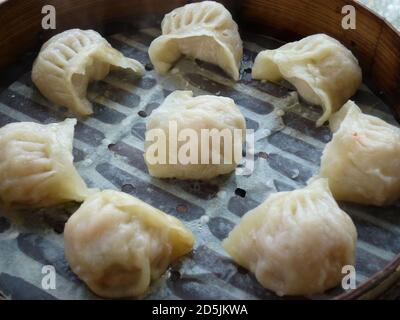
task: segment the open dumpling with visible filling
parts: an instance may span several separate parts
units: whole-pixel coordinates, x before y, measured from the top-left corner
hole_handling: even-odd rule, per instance
[[[74,129],[77,119],[67,119],[63,122],[44,125],[28,122],[10,123],[0,129],[0,199],[3,203],[41,207],[52,205],[68,201],[82,201],[94,191],[89,189],[73,165],[73,157],[72,153]]]
[[[65,255],[72,269],[97,295],[110,298],[135,297],[142,296],[147,290],[151,282],[159,278],[165,271],[170,263],[191,251],[194,243],[194,238],[191,232],[177,219],[128,194],[111,190],[106,190],[90,196],[69,219],[64,229]]]
[[[92,30],[71,29],[56,35],[49,39],[42,47],[38,56],[33,65],[32,74],[32,80],[42,94],[53,103],[69,108],[78,115],[88,115],[93,113],[92,106],[86,97],[87,87],[90,82],[104,79],[113,67],[126,69],[130,69],[139,75],[143,75],[145,71],[143,66],[138,61],[126,57],[121,53],[115,49],[98,33]]]
[[[302,39],[302,40],[286,44],[277,49],[261,51],[256,57],[252,71],[252,75],[253,79],[267,80],[275,82],[285,79],[294,85],[302,97],[310,103],[323,107],[323,114],[317,122],[317,126],[320,126],[329,119],[330,115],[341,107],[357,90],[361,84],[362,78],[362,73],[357,60],[352,53],[337,40],[324,34],[315,34]]]
[[[149,56],[157,72],[163,74],[167,72],[179,58],[183,55],[187,56],[218,65],[231,77],[235,80],[239,80],[239,67],[243,52],[242,42],[238,31],[238,27],[232,18],[231,14],[223,5],[213,1],[205,1],[203,2],[188,4],[172,11],[165,16],[162,22],[162,35],[154,40],[149,47]]]

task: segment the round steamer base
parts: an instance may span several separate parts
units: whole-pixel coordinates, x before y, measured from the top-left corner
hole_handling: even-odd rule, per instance
[[[320,108],[304,103],[288,83],[275,84],[251,80],[251,68],[256,54],[262,49],[279,47],[283,40],[294,40],[293,24],[302,35],[326,31],[348,45],[360,59],[367,81],[352,98],[365,113],[375,115],[393,124],[398,125],[393,115],[396,105],[387,106],[398,94],[391,86],[395,66],[387,67],[390,59],[381,62],[388,77],[374,77],[373,54],[373,29],[361,39],[352,33],[344,33],[338,25],[327,26],[320,20],[301,21],[295,10],[304,10],[306,1],[278,1],[287,7],[287,18],[278,23],[276,19],[282,14],[276,1],[243,1],[239,25],[247,20],[263,25],[269,36],[255,34],[252,30],[240,29],[245,48],[240,81],[236,83],[231,80],[218,68],[207,63],[185,59],[180,60],[168,75],[160,76],[153,70],[147,54],[148,45],[159,33],[160,15],[153,15],[180,5],[179,0],[173,3],[146,7],[136,25],[125,23],[129,19],[116,12],[129,12],[132,4],[122,0],[111,10],[110,1],[83,2],[84,6],[94,6],[90,12],[104,12],[104,21],[92,21],[75,14],[69,23],[63,15],[58,18],[58,32],[71,27],[91,27],[104,34],[112,45],[127,56],[139,60],[148,70],[141,80],[126,72],[113,72],[105,80],[92,84],[88,91],[88,96],[94,107],[94,115],[84,120],[79,120],[75,133],[74,154],[76,167],[91,187],[118,189],[133,195],[164,211],[181,219],[195,234],[197,241],[193,252],[172,266],[161,279],[152,285],[147,299],[285,299],[262,287],[250,273],[234,264],[222,249],[221,242],[244,213],[261,203],[270,193],[302,187],[318,169],[321,152],[332,136],[327,125],[316,129],[315,122],[321,114]],[[143,144],[146,119],[169,93],[177,89],[194,91],[194,95],[211,94],[232,97],[246,118],[247,128],[255,130],[256,147],[254,173],[248,176],[227,175],[205,182],[154,179],[150,177],[143,160]],[[62,231],[65,222],[79,205],[72,203],[47,209],[18,211],[0,210],[0,298],[63,299],[97,299],[70,270],[64,256]],[[399,205],[381,208],[344,203],[340,203],[341,207],[350,214],[357,227],[359,237],[357,250],[356,273],[357,289],[346,291],[338,287],[306,299],[351,299],[384,297],[391,298],[399,294],[395,285],[400,276]],[[31,63],[37,52],[31,49],[42,41],[34,40],[22,27],[15,32],[25,36],[24,45],[0,46],[0,57],[8,57],[1,62],[6,71],[2,76],[2,89],[0,93],[0,126],[16,121],[57,122],[71,115],[63,108],[55,107],[40,95],[30,80]],[[53,265],[57,272],[57,289],[47,292],[41,288],[42,270],[43,265]],[[321,16],[331,17],[330,21],[340,22],[339,0],[335,7],[313,0],[314,8],[320,10]],[[369,19],[377,25],[389,27],[365,9],[356,4],[361,25]],[[391,29],[386,33],[382,33],[384,44],[400,43],[400,37]],[[14,50],[26,55],[17,63],[12,63],[6,50]],[[19,0],[0,5],[0,11],[7,14],[12,6],[18,7]],[[225,1],[233,13],[241,6],[233,1]],[[33,1],[25,1],[32,12],[37,9]],[[389,48],[382,46],[379,54],[389,53]],[[376,95],[369,88],[380,91],[385,95]],[[371,46],[362,46],[360,41],[370,42]],[[267,23],[280,28],[266,28]],[[119,23],[108,23],[115,17]]]

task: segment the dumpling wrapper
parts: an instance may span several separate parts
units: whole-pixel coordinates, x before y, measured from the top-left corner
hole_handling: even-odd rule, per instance
[[[183,55],[218,65],[221,68],[231,77],[235,80],[239,80],[239,68],[243,52],[242,42],[238,31],[238,27],[228,10],[222,4],[212,1],[203,1],[203,2],[188,4],[172,11],[165,16],[162,22],[162,35],[155,39],[151,44],[149,48],[149,56],[157,72],[161,74],[167,73],[176,61]]]
[[[320,293],[339,284],[343,278],[342,267],[346,265],[353,265],[355,260],[356,242],[357,235],[355,227],[350,217],[340,209],[330,193],[327,180],[319,179],[303,189],[287,192],[281,192],[270,195],[265,202],[244,215],[239,223],[223,242],[223,247],[236,263],[253,272],[260,283],[265,287],[275,292],[279,295],[310,295]]]
[[[89,189],[74,167],[72,154],[74,129],[77,119],[67,119],[60,123],[54,123],[45,125],[28,122],[10,123],[0,129],[0,199],[3,203],[34,206],[47,206],[69,201],[82,201],[96,190]]]
[[[400,198],[400,129],[376,117],[364,114],[353,101],[348,101],[338,112],[331,117],[330,122],[331,129],[334,133],[332,139],[326,146],[323,152],[319,177],[327,178],[334,197],[338,200],[348,201],[379,206],[392,204]]]
[[[242,158],[242,148],[245,137],[246,123],[241,111],[230,98],[210,95],[201,95],[193,98],[193,91],[177,91],[171,93],[157,109],[152,112],[146,125],[145,152],[145,160],[150,174],[155,177],[202,180],[208,180],[220,175],[227,174],[235,170]],[[158,140],[152,142],[150,133],[156,132],[161,129],[166,138],[165,151],[160,148],[153,148],[158,146]],[[197,163],[183,163],[181,155],[185,147],[191,147],[184,155],[191,154],[193,150],[198,150],[196,158]],[[193,140],[187,138],[177,142],[178,137],[188,129],[195,132],[197,139]],[[220,141],[220,146],[204,137],[201,132],[205,129],[209,131],[210,137]],[[227,140],[217,139],[223,135],[225,129],[230,132],[230,136]],[[156,163],[158,156],[165,153],[165,163]],[[170,124],[176,125],[177,137],[173,136],[173,130],[170,131]],[[169,154],[177,155],[175,164]],[[206,163],[202,162],[202,157],[206,158],[208,154]],[[218,156],[220,160],[218,163],[213,162]],[[232,158],[225,158],[225,146],[227,151],[226,155]]]
[[[158,279],[165,271],[170,263],[191,251],[194,243],[194,238],[191,232],[177,219],[128,194],[111,190],[105,190],[88,198],[70,218],[65,226],[64,237],[66,257],[72,269],[89,287],[93,292],[100,296],[110,298],[139,297],[145,294],[149,287],[151,281]]]
[[[32,80],[42,94],[48,99],[55,104],[69,108],[78,115],[86,116],[93,113],[92,105],[86,97],[87,87],[90,82],[104,79],[108,74],[112,68],[117,68],[130,69],[139,75],[143,75],[145,71],[143,66],[138,61],[126,57],[121,53],[110,45],[100,34],[92,30],[71,29],[56,35],[49,39],[42,47],[37,58],[33,64],[32,75]]]
[[[266,80],[276,82],[285,79],[295,86],[301,96],[307,101],[312,104],[321,106],[323,109],[323,115],[317,120],[317,126],[320,126],[328,120],[331,114],[339,109],[357,90],[361,84],[362,80],[362,72],[357,60],[352,53],[337,40],[324,34],[315,34],[302,39],[299,41],[288,43],[277,49],[273,50],[266,50],[259,53],[256,58],[252,70],[252,75],[253,79]]]

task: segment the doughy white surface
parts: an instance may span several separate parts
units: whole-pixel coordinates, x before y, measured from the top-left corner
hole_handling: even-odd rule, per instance
[[[132,70],[140,75],[144,74],[144,68],[138,61],[123,56],[120,52],[115,49],[98,33],[92,30],[71,29],[56,35],[50,39],[43,45],[39,54],[33,65],[32,74],[32,80],[43,95],[53,103],[69,108],[75,113],[79,115],[88,115],[93,113],[92,106],[86,97],[87,86],[91,81],[104,79],[109,72],[111,67],[118,67]]]
[[[324,112],[317,122],[318,127],[328,120],[331,114],[340,108],[357,90],[361,84],[362,80],[362,73],[357,60],[352,53],[337,40],[324,34],[315,34],[302,39],[302,40],[286,44],[279,48],[274,50],[266,50],[259,53],[255,60],[252,71],[252,75],[253,79],[267,80],[276,82],[285,79],[294,85],[302,97],[310,103],[321,106]]]
[[[149,47],[149,56],[156,70],[161,74],[166,73],[181,56],[184,55],[218,65],[220,67],[235,80],[239,80],[239,67],[243,52],[242,42],[238,30],[238,25],[234,22],[230,13],[223,5],[213,1],[205,1],[203,2],[188,4],[172,11],[165,16],[162,22],[162,35],[154,40]]]
[[[232,99],[218,96],[204,95],[193,97],[193,92],[177,90],[170,94],[164,101],[160,107],[153,111],[148,120],[146,127],[145,159],[150,174],[155,177],[164,178],[194,179],[205,180],[234,171],[242,156],[242,147],[246,126],[245,119]],[[151,130],[162,130],[166,137],[166,164],[155,163],[151,147],[154,143],[148,138]],[[218,136],[225,128],[231,132],[231,139],[226,140],[220,139],[220,146],[211,142],[206,145],[201,141],[208,142],[201,133],[201,129],[216,129],[215,135],[210,131],[210,136]],[[197,140],[186,139],[175,144],[170,141],[175,138],[169,134],[170,123],[176,123],[178,136],[185,129],[195,130]],[[182,163],[179,153],[185,145],[197,150],[197,164],[189,163]],[[227,163],[229,159],[225,158],[225,142],[231,146],[231,162]],[[239,129],[242,133],[241,139],[235,139],[234,129]],[[176,165],[171,162],[170,152],[177,155]],[[221,158],[219,163],[212,163],[213,153]],[[208,164],[202,164],[202,155],[208,155]],[[239,150],[239,159],[235,162],[234,151]]]
[[[382,205],[390,205],[400,198],[400,129],[387,123],[383,120],[373,116],[363,114],[354,102],[349,101],[337,113],[333,115],[330,121],[330,126],[334,134],[331,142],[326,145],[321,161],[320,177],[328,178],[330,187],[334,196],[338,200],[344,200],[363,204]]]
[[[343,276],[341,272],[344,265],[354,265],[357,233],[354,225],[350,217],[338,207],[329,190],[327,179],[318,179],[305,188],[289,192],[281,192],[270,195],[266,201],[256,208],[248,212],[223,242],[224,248],[237,263],[253,272],[260,283],[265,287],[275,292],[279,295],[308,295],[320,293],[339,284]]]
[[[128,194],[111,190],[106,190],[90,196],[69,219],[64,229],[65,255],[72,269],[97,295],[110,298],[135,297],[143,295],[147,290],[152,280],[159,278],[165,271],[171,262],[191,251],[194,243],[194,238],[191,232],[177,219],[163,212]]]
[[[74,166],[72,153],[74,129],[77,119],[67,119],[63,122],[44,125],[28,122],[12,123],[0,128],[0,198],[3,203],[10,204],[19,204],[33,206],[47,206],[72,200],[82,201],[93,191],[88,189],[85,183],[79,175]]]

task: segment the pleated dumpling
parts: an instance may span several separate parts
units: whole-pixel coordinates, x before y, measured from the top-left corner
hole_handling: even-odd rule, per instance
[[[337,40],[324,34],[317,34],[306,37],[299,41],[286,44],[279,48],[274,50],[266,50],[259,53],[256,57],[252,71],[252,77],[255,79],[267,80],[276,82],[285,79],[294,85],[302,97],[310,103],[323,107],[323,114],[317,122],[318,127],[328,120],[331,114],[336,111],[356,92],[360,85],[362,80],[362,73],[357,60],[352,53]]]
[[[281,192],[270,195],[268,199],[260,205],[246,214],[223,242],[224,248],[237,263],[253,272],[260,283],[265,287],[275,292],[279,295],[310,295],[320,293],[341,283],[342,277],[342,267],[346,265],[353,265],[355,260],[356,241],[357,235],[355,227],[350,217],[340,209],[332,196],[326,179],[319,179],[303,189],[287,192]]]
[[[226,97],[207,95],[201,95],[193,98],[193,91],[177,91],[171,93],[164,101],[161,106],[152,112],[146,125],[145,159],[150,175],[160,178],[174,178],[183,179],[206,180],[234,171],[242,159],[242,148],[245,138],[246,122],[241,112],[232,99]]]
[[[64,234],[65,250],[66,257],[72,269],[97,295],[110,298],[137,297],[144,294],[152,281],[160,277],[165,271],[170,263],[191,251],[194,241],[192,233],[177,219],[151,206],[140,200],[125,193],[109,190],[105,190],[88,198],[70,218],[65,226]]]
[[[320,172],[319,176],[328,178],[330,187],[334,196],[337,200],[342,200],[365,204],[378,205],[388,205],[400,199],[400,129],[376,117],[364,114],[353,101],[349,101],[335,114],[331,117],[330,126],[334,134],[331,142],[327,144],[322,155]]]
[[[235,80],[239,80],[239,67],[243,52],[242,42],[238,31],[238,27],[232,18],[231,14],[223,5],[213,1],[205,1],[197,3],[192,3],[176,9],[167,14],[162,21],[162,35],[154,40],[149,47],[149,56],[157,72],[162,74],[166,73],[179,58],[184,55],[214,64],[218,65],[231,77]]]
[[[89,190],[73,165],[73,157],[72,153],[74,128],[76,119],[67,119],[63,122],[44,125],[28,122],[12,123],[0,128],[0,198],[3,203],[34,206],[47,206],[68,201],[82,201],[94,190]]]
[[[126,57],[114,48],[98,33],[92,30],[71,29],[56,35],[47,41],[42,47],[37,58],[33,64],[32,75],[32,80],[43,95],[53,103],[69,108],[78,115],[88,115],[93,113],[92,106],[86,97],[87,86],[91,81],[104,79],[108,75],[110,68],[115,67],[127,69],[131,69],[139,75],[144,74],[144,68],[138,61]]]

